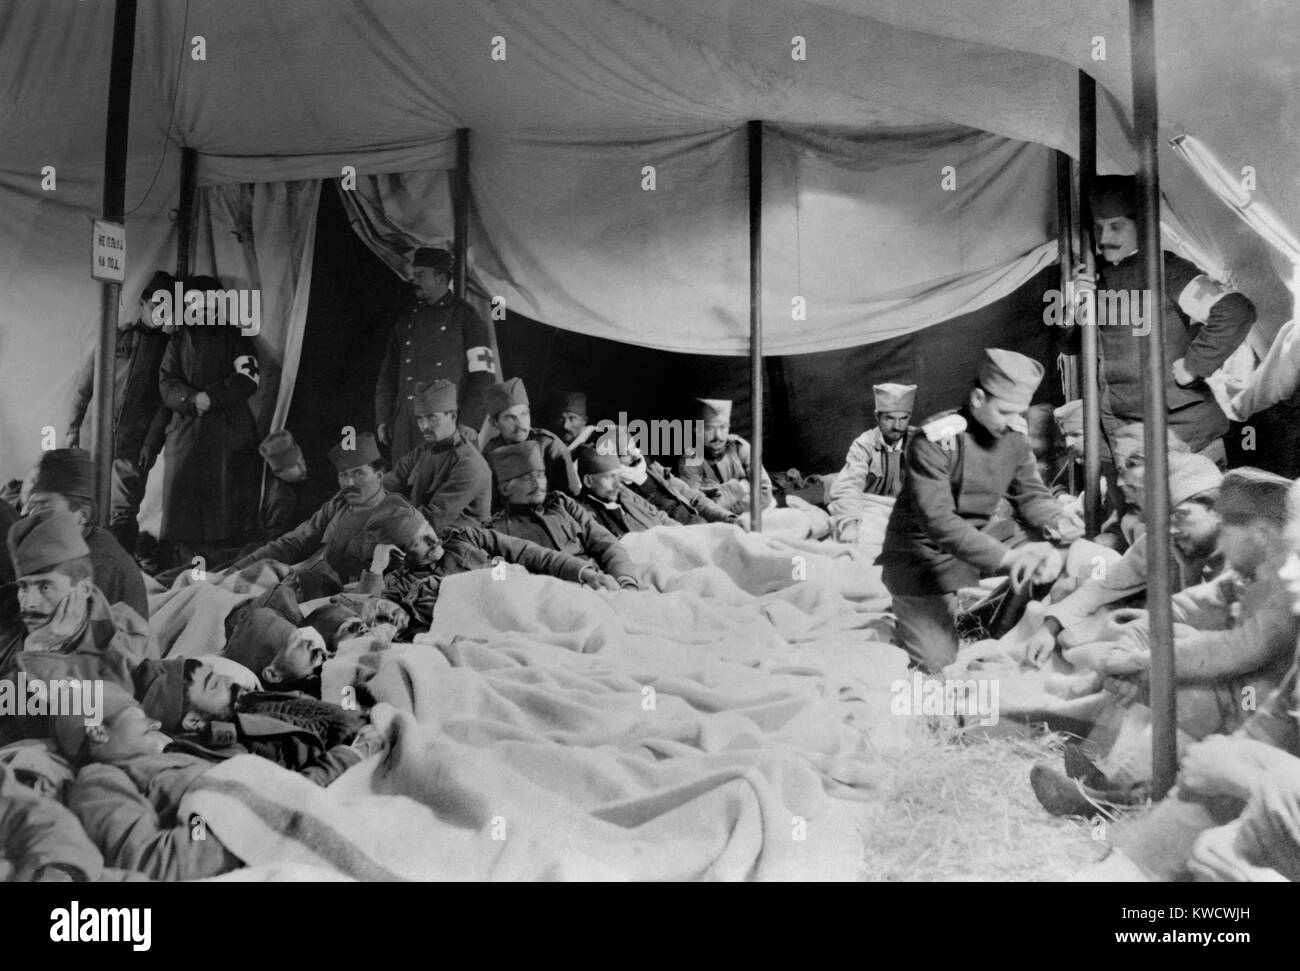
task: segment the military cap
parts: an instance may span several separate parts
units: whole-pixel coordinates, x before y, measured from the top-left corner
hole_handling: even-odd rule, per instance
[[[504,382],[493,385],[488,391],[487,398],[489,415],[495,417],[508,409],[521,405],[529,405],[529,399],[522,378],[512,378]]]
[[[1058,427],[1063,435],[1078,435],[1084,433],[1083,404],[1082,399],[1074,399],[1055,409],[1053,414]]]
[[[268,608],[257,608],[245,613],[228,640],[224,656],[244,666],[260,678],[265,668],[272,663],[282,648],[289,644],[296,633],[295,625],[275,611]]]
[[[1016,352],[998,348],[990,348],[985,351],[977,370],[978,383],[987,393],[1000,400],[1024,410],[1029,408],[1034,393],[1042,380],[1044,369],[1040,363]]]
[[[156,270],[141,292],[141,299],[150,300],[157,291],[162,290],[169,294],[173,293],[176,280],[171,274],[163,270]]]
[[[565,400],[562,412],[584,416],[588,416],[587,403],[587,399],[585,393],[576,391],[572,391],[565,394]]]
[[[1106,219],[1118,217],[1136,218],[1138,210],[1138,189],[1136,177],[1121,175],[1098,176],[1090,187],[1089,200],[1093,219]]]
[[[715,422],[730,424],[732,409],[732,401],[723,399],[715,399],[695,398],[697,407],[696,414],[697,418],[706,422]]]
[[[1215,507],[1224,523],[1242,525],[1262,519],[1281,527],[1287,524],[1289,517],[1288,494],[1292,484],[1290,479],[1252,467],[1242,467],[1231,470],[1222,477]]]
[[[337,635],[339,629],[347,620],[360,619],[358,613],[342,605],[334,603],[326,603],[312,612],[306,619],[307,623],[318,632],[325,642],[327,650],[331,655],[337,652],[339,644]]]
[[[492,450],[487,456],[498,482],[504,482],[530,472],[545,472],[545,467],[541,447],[536,441],[530,439],[518,444],[505,446]]]
[[[133,674],[141,706],[149,717],[160,722],[163,732],[170,735],[178,734],[182,728],[181,723],[187,709],[186,696],[186,669],[189,664],[196,666],[201,663],[194,659],[178,657],[161,660],[144,659]]]
[[[881,383],[873,386],[875,409],[877,413],[902,412],[913,412],[917,385],[908,385],[893,383]]]
[[[450,275],[454,264],[454,259],[450,252],[443,248],[421,247],[416,249],[412,257],[412,267],[427,267],[432,269],[437,273]]]
[[[599,449],[591,445],[583,445],[574,451],[574,457],[577,467],[578,475],[583,476],[600,474],[618,470],[622,464],[616,452]]]
[[[84,761],[87,738],[86,714],[62,714],[50,718],[52,735],[60,752],[75,766]],[[124,688],[112,681],[104,681],[103,686],[102,705],[98,715],[101,724],[106,726],[125,710],[138,705],[134,697]]]
[[[1168,476],[1171,504],[1176,506],[1198,495],[1218,491],[1223,479],[1223,474],[1214,462],[1201,455],[1190,453],[1171,453],[1169,457]]]
[[[44,451],[37,465],[32,487],[32,492],[53,493],[90,499],[94,498],[94,461],[86,450],[78,448],[66,448]]]
[[[367,431],[356,435],[353,449],[344,449],[341,442],[330,450],[329,459],[339,473],[381,460],[381,455],[374,435]]]
[[[62,511],[22,518],[11,526],[7,538],[9,553],[14,565],[16,578],[45,572],[62,563],[89,556],[89,549],[83,537],[82,528],[74,513]]]
[[[1144,423],[1134,422],[1120,428],[1115,434],[1112,449],[1116,463],[1122,468],[1131,460],[1143,461],[1145,453]],[[1167,448],[1170,453],[1189,453],[1191,448],[1171,429],[1167,429]]]
[[[372,551],[375,544],[382,543],[394,545],[403,550],[407,549],[414,541],[421,528],[429,525],[424,515],[404,500],[372,515],[368,521],[363,536],[363,547]]]
[[[414,411],[417,415],[458,411],[458,388],[456,384],[443,378],[429,383],[420,382],[415,385]]]
[[[293,436],[286,428],[271,433],[259,444],[258,451],[274,472],[280,472],[297,465],[305,465],[304,457]]]

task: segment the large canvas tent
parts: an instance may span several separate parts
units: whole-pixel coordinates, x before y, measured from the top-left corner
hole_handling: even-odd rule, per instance
[[[561,3],[144,1],[139,4],[127,171],[128,300],[156,267],[174,263],[181,148],[197,151],[196,268],[262,291],[264,374],[258,412],[264,430],[285,421],[302,350],[318,198],[354,170],[357,185],[341,195],[358,234],[396,270],[412,245],[451,238],[450,180],[457,128],[471,130],[471,275],[514,311],[581,334],[671,351],[743,356],[748,348],[745,122],[764,121],[764,350],[771,355],[843,350],[919,331],[1007,297],[1057,260],[1053,149],[1077,155],[1077,72],[1083,68],[1099,81],[1099,171],[1133,171],[1127,4],[978,0],[956,4],[934,0],[570,0]],[[17,0],[0,7],[0,271],[5,299],[0,304],[0,451],[12,476],[29,466],[48,426],[63,432],[72,375],[98,329],[100,287],[89,278],[90,219],[99,212],[113,5],[107,2]],[[1300,186],[1293,172],[1300,134],[1296,71],[1300,10],[1283,0],[1161,2],[1156,4],[1162,133],[1194,135],[1235,172],[1249,165],[1256,183],[1251,202],[1291,227],[1300,223]],[[1291,315],[1290,267],[1169,149],[1161,150],[1167,226],[1204,266],[1247,292],[1261,312],[1251,344],[1259,354]]]

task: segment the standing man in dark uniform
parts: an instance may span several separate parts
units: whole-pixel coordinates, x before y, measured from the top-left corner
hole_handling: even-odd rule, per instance
[[[955,622],[958,589],[975,584],[982,575],[1010,568],[1013,585],[1054,580],[1065,564],[1062,555],[1048,542],[1032,542],[1013,549],[983,531],[1002,497],[1009,497],[1023,521],[1067,541],[1081,536],[1082,527],[1059,506],[1042,481],[1026,435],[1011,430],[1008,423],[1027,410],[1044,373],[1041,364],[1011,350],[988,349],[978,368],[976,381],[963,408],[938,414],[908,440],[904,487],[891,514],[878,563],[893,600],[898,642],[922,668],[935,672],[954,660],[959,642]]]
[[[1256,318],[1255,307],[1246,297],[1213,279],[1188,260],[1166,251],[1164,255],[1163,311],[1165,356],[1169,369],[1165,382],[1168,428],[1197,453],[1213,448],[1206,456],[1223,462],[1221,439],[1230,425],[1205,381],[1243,341]],[[1096,179],[1090,196],[1095,238],[1102,261],[1095,281],[1078,267],[1074,284],[1083,289],[1095,289],[1101,370],[1103,431],[1112,448],[1115,432],[1123,425],[1143,421],[1145,369],[1141,357],[1141,343],[1149,332],[1153,314],[1144,297],[1139,313],[1136,297],[1144,258],[1138,251],[1137,227],[1138,195],[1136,180],[1133,176],[1107,176]]]
[[[216,307],[208,305],[206,326],[179,326],[166,351],[160,374],[161,397],[174,414],[167,436],[161,539],[164,555],[177,557],[171,563],[188,563],[195,554],[211,557],[223,549],[241,546],[256,533],[259,505],[259,439],[248,401],[260,384],[256,345],[238,327],[215,319]],[[213,277],[196,277],[187,282],[188,291],[222,291],[222,283]]]
[[[402,457],[422,442],[413,408],[416,384],[445,379],[459,386],[460,421],[477,431],[485,418],[485,392],[496,381],[496,365],[492,353],[487,325],[469,304],[453,296],[449,289],[454,265],[451,254],[444,249],[421,248],[414,251],[412,278],[417,304],[403,314],[395,326],[378,377],[375,394],[377,437],[381,443],[390,446],[390,466],[395,467]]]
[[[163,270],[156,271],[140,295],[136,320],[118,326],[114,366],[114,430],[110,520],[109,529],[124,549],[134,556],[139,535],[138,512],[144,496],[148,475],[162,447],[170,412],[161,399],[158,376],[171,329],[155,318],[151,296],[159,290],[171,294],[175,279]],[[77,380],[67,434],[67,448],[78,448],[82,423],[93,393],[94,352],[87,357]]]

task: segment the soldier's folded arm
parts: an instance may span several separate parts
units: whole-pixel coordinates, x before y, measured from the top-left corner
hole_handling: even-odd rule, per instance
[[[88,835],[100,850],[107,866],[138,871],[155,880],[186,880],[215,876],[243,866],[242,862],[228,851],[214,833],[204,830],[202,839],[196,839],[186,819],[169,826],[162,825],[154,807],[125,772],[116,766],[97,764],[82,768],[69,796],[69,806],[81,821]]]
[[[307,520],[288,533],[256,549],[234,563],[231,569],[239,570],[260,560],[268,559],[289,565],[299,563],[317,549],[323,541],[323,536],[337,509],[337,496],[319,509]]]
[[[1204,380],[1220,367],[1245,338],[1256,317],[1256,310],[1252,302],[1242,294],[1214,280],[1186,261],[1166,263],[1166,290],[1193,321],[1202,321],[1185,353],[1183,360],[1188,371]]]
[[[596,521],[594,517],[576,502],[572,500],[571,508],[582,532],[583,546],[588,550],[604,572],[616,578],[628,577],[636,580],[635,566],[625,549],[613,535]]]
[[[475,527],[461,527],[464,535],[492,556],[499,556],[509,562],[521,565],[533,573],[555,576],[577,582],[583,568],[589,565],[581,559],[560,551],[550,549],[524,539],[507,535],[494,530]]]
[[[478,496],[491,491],[491,473],[485,463],[472,464],[468,461],[458,461],[447,478],[429,498],[421,510],[429,520],[435,531],[441,531],[452,525]]]
[[[385,490],[410,498],[411,492],[408,482],[409,477],[420,457],[419,449],[413,449],[401,457],[391,470],[384,475],[382,482]]]
[[[1294,647],[1296,636],[1294,617],[1285,603],[1269,603],[1243,617],[1237,628],[1215,630],[1203,630],[1174,637],[1175,669],[1179,683],[1189,684],[1224,681],[1260,670]]]
[[[948,453],[937,443],[931,442],[922,435],[913,439],[908,453],[909,471],[907,487],[911,490],[914,503],[920,512],[927,536],[944,550],[986,573],[996,572],[1001,566],[1009,549],[1002,543],[983,533],[957,513],[951,487]]]

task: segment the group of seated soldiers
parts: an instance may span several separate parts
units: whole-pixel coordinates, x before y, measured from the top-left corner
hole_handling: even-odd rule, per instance
[[[415,387],[412,407],[421,442],[386,464],[375,436],[360,432],[330,450],[340,490],[307,516],[298,507],[307,461],[287,430],[271,434],[259,449],[272,475],[263,540],[232,552],[227,574],[269,568],[275,581],[225,618],[225,643],[209,657],[158,659],[141,571],[108,531],[94,525],[93,461],[79,448],[46,451],[24,489],[22,515],[0,501],[9,560],[0,562],[0,679],[103,681],[102,721],[90,726],[79,716],[0,716],[0,835],[11,876],[21,879],[168,879],[213,876],[242,865],[212,833],[199,840],[177,812],[184,793],[209,767],[238,753],[258,753],[323,785],[385,744],[360,705],[346,707],[319,696],[323,662],[351,637],[409,638],[430,628],[443,577],[506,563],[598,589],[639,589],[639,569],[618,539],[630,531],[708,523],[748,527],[749,444],[729,431],[730,403],[699,398],[704,438],[672,471],[642,455],[635,440],[590,425],[582,394],[567,397],[559,435],[533,426],[523,381],[512,379],[487,390],[488,441],[458,422],[457,385],[442,380]],[[879,548],[898,617],[898,641],[919,668],[942,674],[971,615],[1065,700],[1095,699],[1060,765],[1035,766],[1030,783],[1049,812],[1080,815],[1143,803],[1150,777],[1149,636],[1141,601],[1149,567],[1141,514],[1145,484],[1142,427],[1129,424],[1112,435],[1105,480],[1108,518],[1098,535],[1084,538],[1078,498],[1060,485],[1083,446],[1080,403],[1054,409],[1055,430],[1043,430],[1048,409],[1028,407],[1043,368],[1013,351],[988,350],[964,407],[912,426],[915,386],[876,385],[877,426],[852,441],[842,472],[827,483],[828,524],[835,541]],[[1179,743],[1184,769],[1176,791],[1125,832],[1104,872],[1146,877],[1300,875],[1296,809],[1300,776],[1296,648],[1300,625],[1300,494],[1289,480],[1248,467],[1226,471],[1170,434],[1168,443]],[[1011,574],[993,616],[968,609],[947,576]],[[927,586],[918,580],[917,563],[945,581]],[[1067,445],[1062,463],[1046,443],[1059,438]]]

